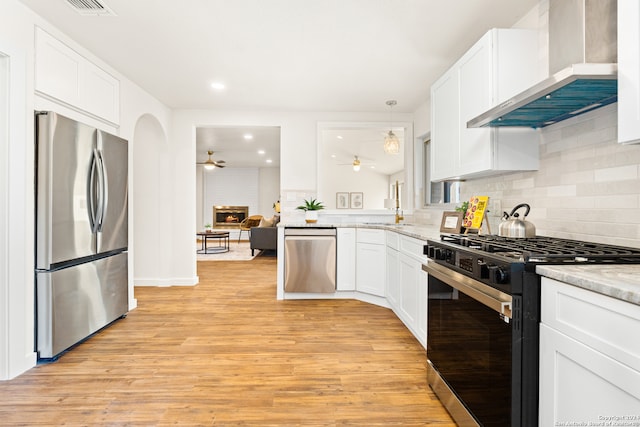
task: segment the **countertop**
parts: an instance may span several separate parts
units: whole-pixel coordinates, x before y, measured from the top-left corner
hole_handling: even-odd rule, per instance
[[[640,265],[625,264],[611,265],[538,265],[535,270],[540,275],[561,281],[575,286],[638,305],[640,305]],[[423,240],[440,238],[439,226],[430,226],[406,224],[370,223],[318,223],[314,224],[298,223],[289,223],[285,224],[279,223],[280,227],[313,228],[369,228],[391,230],[403,235]]]
[[[277,226],[287,228],[361,228],[390,230],[398,233],[404,235],[422,240],[433,239],[439,239],[441,234],[439,230],[439,226],[416,225],[403,223],[398,224],[388,223],[317,223],[313,224],[301,223],[279,223]]]
[[[640,265],[625,264],[621,265],[601,265],[540,265],[536,267],[536,272],[541,275],[585,289],[589,290],[621,300],[640,305]]]

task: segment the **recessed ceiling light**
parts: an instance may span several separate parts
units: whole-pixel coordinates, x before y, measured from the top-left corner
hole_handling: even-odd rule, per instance
[[[339,136],[338,134],[337,139],[343,139],[343,138],[340,134]]]
[[[267,163],[272,163],[272,160],[271,159],[267,159],[266,162]]]
[[[337,157],[336,154],[331,154],[330,158],[331,157],[332,158],[336,158]]]
[[[251,140],[253,139],[253,135],[249,134],[245,134],[244,137],[245,140]]]
[[[263,155],[265,154],[265,150],[258,150],[258,154]]]
[[[226,87],[223,83],[219,82],[213,82],[215,83],[211,83],[211,87],[215,90],[220,91],[225,89]]]

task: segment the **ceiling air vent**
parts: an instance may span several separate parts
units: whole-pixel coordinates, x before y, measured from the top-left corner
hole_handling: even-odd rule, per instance
[[[82,15],[88,15],[111,16],[117,16],[114,12],[101,1],[97,0],[66,0],[69,6]]]

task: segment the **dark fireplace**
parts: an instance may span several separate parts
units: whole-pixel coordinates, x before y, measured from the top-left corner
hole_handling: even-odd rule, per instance
[[[213,206],[213,217],[215,222],[214,227],[218,228],[239,227],[241,222],[248,216],[248,206]]]

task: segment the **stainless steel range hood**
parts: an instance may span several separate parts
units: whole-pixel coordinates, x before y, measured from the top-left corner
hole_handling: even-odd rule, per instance
[[[550,77],[486,112],[468,121],[466,127],[524,127],[541,128],[615,102],[617,101],[617,0],[549,0],[549,69]]]

